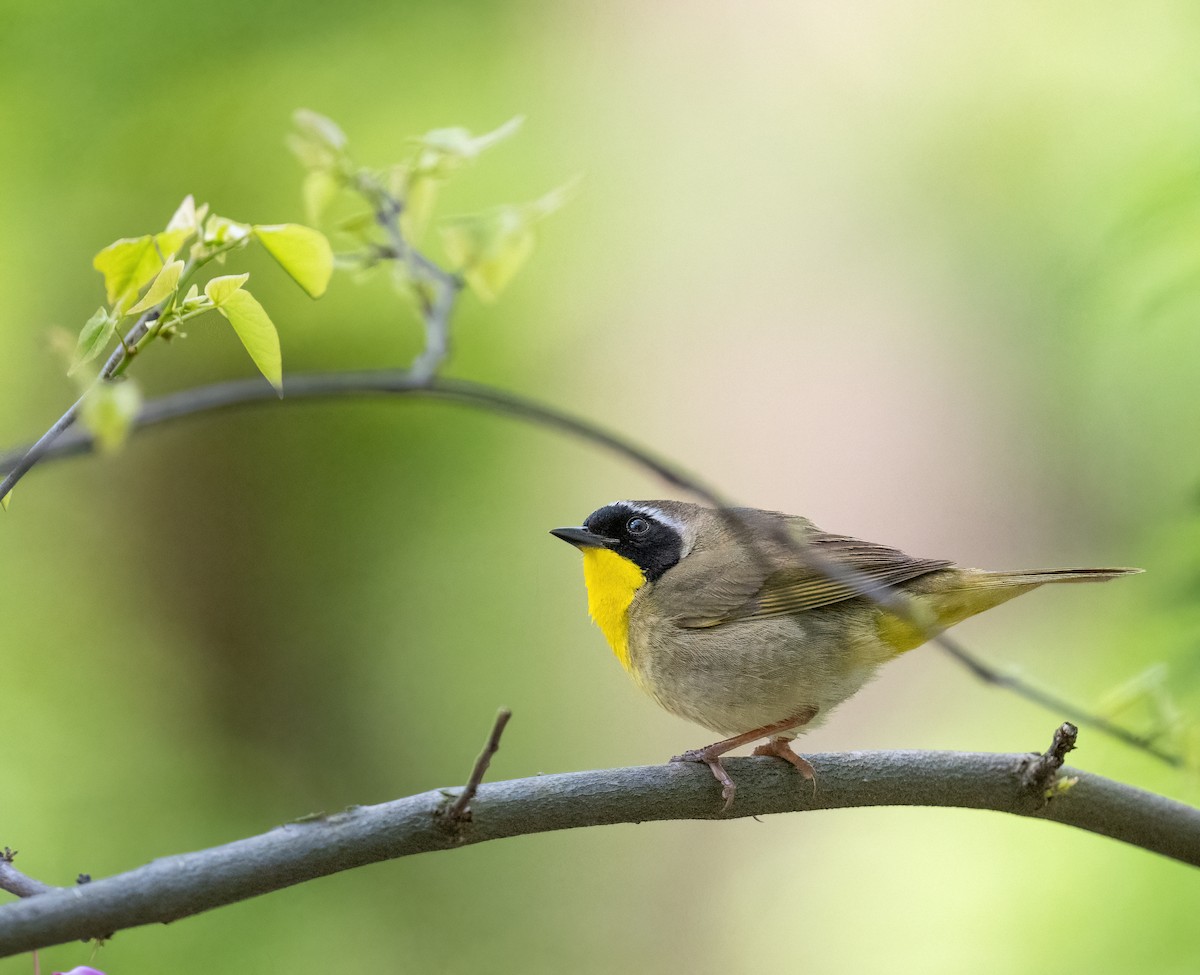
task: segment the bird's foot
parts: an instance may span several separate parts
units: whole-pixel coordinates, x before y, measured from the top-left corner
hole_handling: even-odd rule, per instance
[[[818,708],[810,705],[791,717],[712,744],[703,748],[690,750],[672,758],[671,762],[692,762],[706,765],[721,785],[724,802],[722,813],[727,812],[732,804],[736,793],[736,786],[722,765],[720,756],[733,749],[764,737],[772,736],[808,724],[818,712]],[[770,737],[770,741],[755,750],[754,755],[767,754],[782,758],[794,765],[806,779],[813,781],[815,791],[815,773],[811,765],[788,747],[787,739]]]
[[[670,762],[689,762],[707,765],[714,777],[722,785],[722,795],[724,802],[722,813],[727,812],[732,805],[736,792],[736,786],[721,763],[720,756],[721,752],[714,751],[716,746],[710,746],[706,748],[693,749],[672,757]]]
[[[797,769],[803,778],[813,783],[813,795],[816,795],[816,779],[814,767],[804,758],[792,750],[788,739],[775,737],[754,748],[752,755],[757,756],[768,756],[775,757],[785,760]]]

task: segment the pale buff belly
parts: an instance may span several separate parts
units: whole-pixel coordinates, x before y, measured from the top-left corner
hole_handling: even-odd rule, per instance
[[[893,653],[875,635],[871,608],[858,606],[814,611],[798,616],[736,622],[707,629],[682,629],[668,622],[647,626],[634,616],[630,628],[631,672],[637,681],[665,710],[729,737],[780,721],[816,706],[817,718],[783,736],[792,737],[821,724],[838,705],[858,691]],[[849,641],[843,637],[850,622],[858,638]]]

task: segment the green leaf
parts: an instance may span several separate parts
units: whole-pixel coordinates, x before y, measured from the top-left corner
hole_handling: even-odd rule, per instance
[[[164,266],[158,274],[139,302],[129,309],[127,314],[137,314],[151,309],[168,299],[177,290],[184,266],[184,261],[176,260]]]
[[[339,151],[345,147],[347,139],[344,133],[337,124],[327,117],[307,109],[297,109],[293,115],[293,122],[299,134],[332,150]]]
[[[240,275],[229,275],[216,277],[210,280],[205,286],[205,294],[217,307],[221,306],[230,295],[242,288],[249,276],[248,272]]]
[[[108,303],[114,307],[132,299],[156,276],[166,261],[170,261],[189,234],[185,230],[176,229],[153,235],[120,239],[101,250],[93,259],[93,265],[104,277]]]
[[[362,211],[350,215],[340,220],[336,226],[338,230],[346,234],[360,238],[367,243],[370,231],[377,226],[375,214],[371,211]]]
[[[331,120],[324,116],[306,109],[300,109],[293,114],[294,131],[286,139],[287,145],[305,167],[311,170],[332,170],[344,156],[346,137],[340,128]]]
[[[472,289],[481,300],[494,301],[529,258],[536,242],[535,225],[562,207],[572,195],[579,180],[575,180],[530,203],[498,207],[480,214],[446,219],[439,228],[444,247],[452,262],[457,266]]]
[[[253,232],[266,250],[295,281],[313,298],[318,298],[325,292],[333,270],[333,253],[325,236],[312,228],[296,224],[254,226]]]
[[[477,137],[473,141],[471,147],[475,156],[486,150],[511,137],[520,129],[524,122],[524,116],[514,116],[491,132]]]
[[[340,191],[340,183],[327,169],[311,169],[303,181],[302,191],[307,219],[312,223],[319,223],[326,211]]]
[[[167,230],[154,235],[154,250],[157,257],[160,253],[162,261],[169,262],[174,259],[184,241],[194,232],[178,228]]]
[[[190,234],[198,228],[199,218],[193,195],[189,194],[183,200],[166,227],[167,232],[182,230]]]
[[[104,276],[108,303],[114,306],[135,295],[155,276],[162,264],[153,247],[153,238],[149,235],[117,240],[95,255],[92,266]]]
[[[252,228],[248,225],[241,223],[213,214],[208,219],[205,223],[203,231],[203,241],[205,245],[214,246],[221,246],[245,239],[250,233]]]
[[[103,351],[116,331],[117,320],[111,315],[106,307],[100,307],[80,330],[68,372],[68,376],[75,374],[81,367],[95,358]]]
[[[445,249],[452,262],[458,267],[469,285],[481,300],[494,302],[531,254],[535,243],[532,221],[524,207],[506,206],[476,216],[460,217],[445,221],[439,229]]]
[[[423,151],[418,157],[417,165],[419,169],[433,172],[442,178],[463,163],[474,160],[482,152],[513,135],[523,123],[523,117],[517,115],[493,131],[480,136],[473,136],[465,128],[455,127],[432,130],[417,140]]]
[[[400,220],[402,232],[406,240],[415,245],[419,244],[426,229],[436,201],[441,181],[426,174],[420,174],[412,179],[404,200],[404,208]]]
[[[581,176],[577,175],[566,183],[552,190],[540,198],[526,205],[534,219],[539,221],[553,214],[563,207],[574,197],[582,180]]]
[[[8,489],[10,490],[4,495],[0,497],[0,509],[7,511],[14,491],[16,487]]]
[[[255,364],[270,383],[282,396],[282,369],[280,345],[276,328],[263,308],[248,291],[236,290],[225,297],[224,303],[218,306],[218,310],[230,323]]]
[[[81,412],[81,420],[86,428],[91,432],[100,451],[110,453],[120,448],[126,440],[142,404],[141,391],[135,382],[126,379],[119,381],[104,381],[96,383],[84,396]]]
[[[396,198],[403,199],[407,196],[410,180],[412,176],[412,171],[409,165],[401,163],[392,165],[383,174],[384,184],[388,192]]]

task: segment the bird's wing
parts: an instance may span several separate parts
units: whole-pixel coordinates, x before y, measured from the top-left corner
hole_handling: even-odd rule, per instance
[[[720,580],[691,595],[687,611],[675,616],[676,625],[687,628],[705,628],[732,622],[799,613],[860,597],[860,590],[848,582],[831,578],[819,569],[819,562],[829,561],[850,568],[866,583],[878,586],[895,585],[953,565],[950,561],[915,558],[896,549],[846,536],[830,534],[808,527],[798,539],[798,545],[788,556],[786,565],[780,566],[778,556],[772,560],[774,568],[749,558],[733,578],[716,571],[707,576]],[[811,564],[804,564],[804,548],[807,544],[817,556]]]

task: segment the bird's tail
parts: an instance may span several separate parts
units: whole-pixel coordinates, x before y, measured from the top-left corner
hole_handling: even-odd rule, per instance
[[[1072,568],[1010,571],[989,571],[969,569],[950,570],[956,573],[956,582],[947,581],[946,575],[932,574],[926,579],[933,580],[923,588],[921,579],[910,584],[910,593],[918,607],[929,615],[939,631],[1046,584],[1057,583],[1100,582],[1144,571],[1136,568]],[[929,630],[881,612],[878,625],[880,638],[899,655],[924,643],[930,636]]]
[[[1089,582],[1102,582],[1123,576],[1141,573],[1144,570],[1137,568],[1071,568],[1069,569],[1044,569],[1013,571],[981,572],[972,578],[973,585],[986,587],[1033,586],[1054,583]]]
[[[1144,571],[1136,568],[1069,568],[1065,569],[1039,569],[1010,571],[960,570],[961,586],[945,587],[934,600],[938,610],[937,616],[944,626],[948,626],[1047,584],[1091,582],[1101,582]]]

